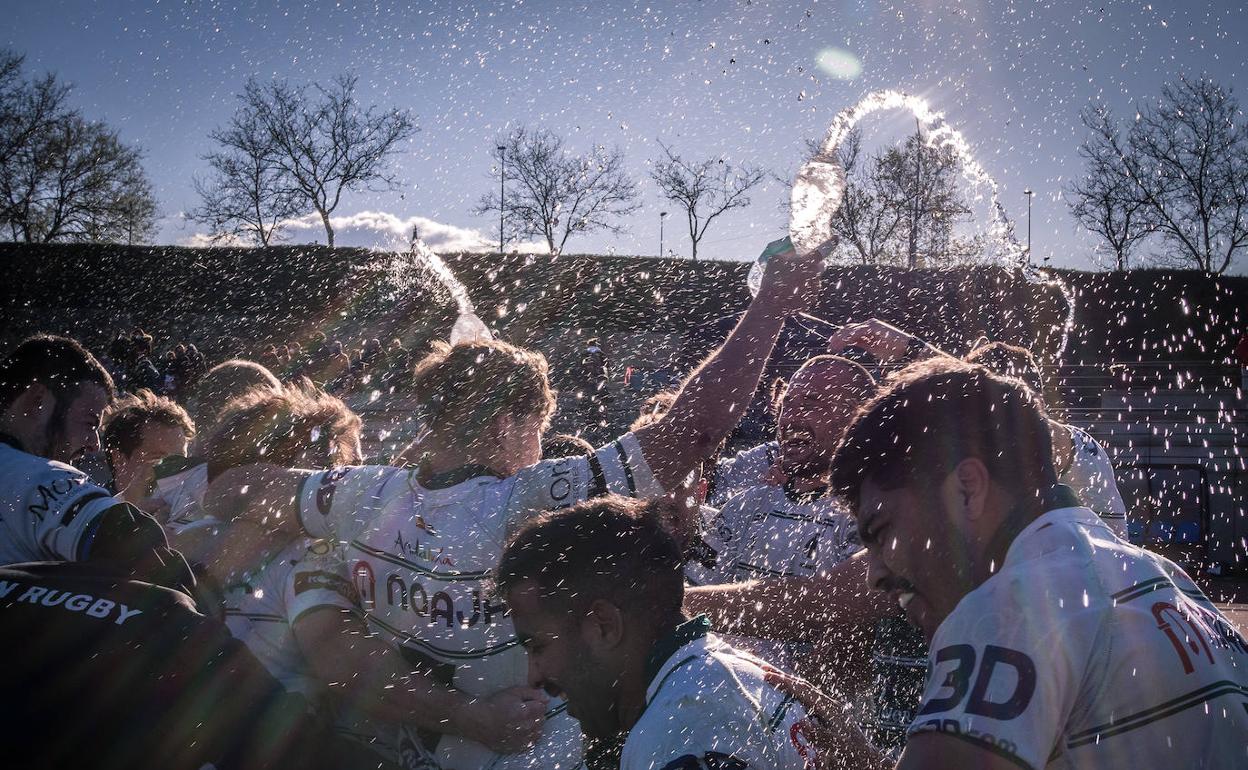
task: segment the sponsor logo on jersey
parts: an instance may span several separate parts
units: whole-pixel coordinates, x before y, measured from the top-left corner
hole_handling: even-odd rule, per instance
[[[418,616],[428,618],[429,626],[444,621],[446,628],[469,628],[481,623],[492,625],[509,613],[507,605],[501,600],[496,601],[479,589],[472,590],[469,596],[457,599],[444,591],[437,591],[430,595],[422,583],[414,581],[409,585],[400,574],[391,573],[387,576],[385,586],[386,606],[412,612]]]
[[[316,494],[316,503],[318,511],[323,515],[328,516],[331,512],[333,500],[336,491],[337,485],[349,472],[349,468],[339,468],[327,472],[322,475]]]
[[[36,517],[42,522],[45,516],[51,509],[56,504],[86,482],[86,477],[73,473],[65,472],[59,473],[53,478],[37,486],[35,491],[36,499],[27,508],[28,512]]]
[[[441,547],[434,549],[423,545],[419,539],[413,543],[406,540],[401,530],[396,536],[394,544],[400,553],[407,557],[418,559],[437,565],[455,567],[455,560],[446,553],[446,547]],[[424,520],[417,516],[417,526],[430,532],[430,534],[436,534],[422,525]]]
[[[1212,610],[1190,602],[1182,602],[1182,609],[1169,602],[1155,602],[1151,609],[1159,630],[1164,633],[1172,645],[1186,674],[1192,674],[1201,660],[1206,660],[1210,666],[1215,665],[1214,651],[1228,649],[1248,654],[1248,644],[1221,615]]]
[[[360,600],[359,593],[355,585],[341,576],[331,572],[318,571],[296,573],[294,580],[294,591],[296,595],[315,590],[327,590],[340,595],[352,602],[358,604]]]
[[[955,644],[943,648],[937,652],[931,676],[933,681],[943,674],[940,692],[949,692],[932,698],[919,711],[919,716],[952,711],[962,706],[965,713],[1001,721],[1012,720],[1024,713],[1031,701],[1037,685],[1037,671],[1033,660],[1023,652],[990,644],[985,645],[982,657],[978,656],[974,647],[967,644]],[[988,694],[989,687],[998,668],[1001,679],[1008,681],[1011,674],[1004,669],[1011,669],[1015,685],[1012,694],[1004,700],[989,700]]]
[[[578,501],[573,494],[574,484],[574,471],[575,467],[572,460],[577,458],[560,458],[554,462],[551,468],[551,474],[549,490],[549,496],[554,508],[566,507]]]
[[[23,603],[77,613],[82,613],[97,619],[111,619],[114,624],[122,625],[135,616],[142,614],[142,610],[131,609],[125,604],[87,594],[75,593],[39,585],[23,585],[18,583],[0,580],[0,599],[7,599],[10,595],[17,594],[14,603]],[[18,588],[25,588],[19,594]]]

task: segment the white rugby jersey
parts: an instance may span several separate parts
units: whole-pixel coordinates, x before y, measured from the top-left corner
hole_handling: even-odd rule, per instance
[[[803,770],[820,766],[812,740],[813,730],[801,705],[766,682],[762,670],[749,656],[742,654],[711,633],[706,618],[697,618],[679,626],[674,637],[657,645],[644,711],[628,734],[621,753],[620,770],[682,770],[748,768],[783,770]]]
[[[360,608],[354,586],[346,579],[331,557],[332,547],[328,542],[299,538],[274,553],[261,565],[224,587],[225,621],[232,635],[243,642],[285,689],[305,695],[312,704],[320,703],[323,688],[311,673],[293,634],[292,625],[305,614],[319,609],[351,610]]]
[[[1082,504],[1096,512],[1119,538],[1127,539],[1126,507],[1117,486],[1113,467],[1108,453],[1096,439],[1085,431],[1072,425],[1064,425],[1071,435],[1073,456],[1070,466],[1058,481],[1073,490]]]
[[[34,561],[78,561],[86,558],[101,514],[119,503],[107,490],[91,482],[87,475],[69,465],[30,454],[0,439],[0,565]]]
[[[169,504],[170,508],[167,524],[175,529],[204,518],[202,503],[204,495],[209,485],[207,463],[199,463],[172,475],[157,479],[155,492],[153,496]]]
[[[441,679],[470,694],[487,695],[508,687],[527,684],[527,660],[503,602],[492,596],[487,582],[509,535],[528,517],[609,492],[647,498],[663,494],[631,433],[589,455],[543,461],[503,480],[473,467],[424,488],[413,470],[377,466],[345,467],[313,475],[301,489],[299,511],[304,528],[311,536],[339,542],[372,627],[402,649],[405,655],[426,661]],[[580,757],[579,725],[560,706],[551,710],[543,738],[535,749],[492,766],[547,767]],[[436,753],[443,768],[485,767],[496,757],[482,746],[448,734],[439,740]]]
[[[1075,507],[1050,510],[1027,526],[1011,544],[1000,571],[963,599],[935,633],[929,660],[931,668],[922,704],[909,734],[937,731],[980,744],[1022,766],[1032,768],[1227,768],[1248,766],[1248,644],[1178,566],[1161,557],[1122,541],[1089,508]]]
[[[688,579],[695,584],[730,583],[765,577],[808,577],[824,573],[861,549],[855,518],[839,500],[828,494],[791,496],[782,486],[756,485],[734,495],[713,520],[703,538],[709,549],[701,562],[691,562],[686,571]]]
[[[777,459],[779,450],[777,442],[772,441],[739,452],[730,458],[721,459],[716,463],[711,493],[706,503],[715,507],[721,507],[734,495],[743,490],[760,484]]]
[[[781,486],[757,485],[744,490],[732,497],[713,520],[694,550],[694,558],[685,565],[686,580],[693,585],[725,584],[769,577],[810,577],[823,574],[861,549],[855,519],[838,499],[829,494],[792,496]],[[727,638],[734,644],[756,654],[779,668],[792,671],[796,659],[809,652],[811,644],[792,640],[774,640],[732,635]]]

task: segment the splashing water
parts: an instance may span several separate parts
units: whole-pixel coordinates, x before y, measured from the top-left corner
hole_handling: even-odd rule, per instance
[[[449,342],[453,345],[463,342],[493,339],[490,331],[477,315],[465,288],[456,278],[444,261],[421,240],[415,239],[412,246],[412,254],[426,264],[450,294],[457,307],[458,315],[449,336]]]
[[[1027,251],[1014,237],[1014,228],[999,199],[997,183],[974,158],[963,135],[945,122],[943,114],[933,111],[924,99],[895,90],[871,92],[856,104],[836,115],[815,155],[800,168],[794,181],[790,199],[790,237],[799,254],[818,249],[830,259],[833,245],[832,221],[840,205],[847,183],[843,171],[836,160],[837,150],[852,129],[866,117],[880,111],[906,109],[919,121],[926,146],[940,150],[949,149],[958,160],[962,176],[975,188],[988,187],[990,208],[989,241],[996,261],[1020,270],[1027,281],[1056,288],[1065,298],[1069,307],[1056,353],[1059,357],[1065,349],[1073,326],[1074,308],[1073,296],[1064,283],[1029,263]],[[752,265],[747,281],[751,294],[757,294],[767,259],[761,258]]]

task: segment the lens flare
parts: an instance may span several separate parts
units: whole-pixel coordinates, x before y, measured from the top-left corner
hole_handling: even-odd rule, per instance
[[[817,66],[822,72],[830,77],[841,80],[852,80],[858,77],[862,72],[862,63],[853,53],[843,49],[835,48],[827,48],[820,52],[816,61]]]

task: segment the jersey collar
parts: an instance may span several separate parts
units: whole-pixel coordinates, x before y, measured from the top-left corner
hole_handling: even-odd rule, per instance
[[[709,619],[704,615],[699,615],[679,625],[674,631],[656,641],[650,652],[645,669],[645,678],[650,684],[658,676],[664,665],[678,650],[691,642],[704,637],[709,633],[711,626]]]
[[[804,492],[797,492],[791,489],[787,479],[782,488],[787,499],[794,504],[803,505],[810,505],[826,496],[829,492],[831,486],[827,485],[822,487]]]

